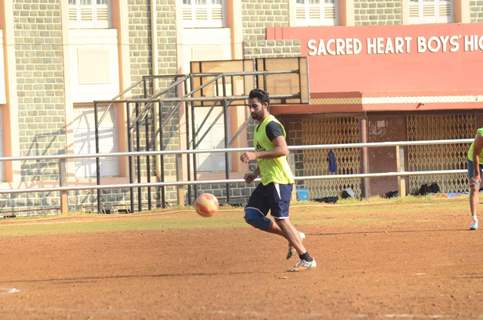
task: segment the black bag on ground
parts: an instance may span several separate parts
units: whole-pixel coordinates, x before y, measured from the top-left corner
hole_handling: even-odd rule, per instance
[[[432,193],[438,193],[440,192],[440,188],[438,184],[435,182],[433,182],[429,187],[429,192]]]
[[[355,195],[354,191],[350,188],[347,188],[343,190],[342,189],[341,196],[342,199],[353,198],[355,197]]]
[[[399,191],[388,191],[390,192],[386,192],[384,195],[385,198],[390,198],[397,197],[399,193],[397,192]]]
[[[330,203],[335,204],[338,200],[338,196],[328,196],[330,197],[316,198],[315,197],[314,201],[325,203]]]
[[[425,195],[431,193],[436,193],[440,192],[440,188],[438,184],[435,182],[434,181],[431,185],[425,184],[421,185],[421,186],[419,190],[416,194],[417,195]]]
[[[418,195],[425,195],[429,193],[429,186],[427,184],[423,184],[419,189],[419,191],[415,194]]]

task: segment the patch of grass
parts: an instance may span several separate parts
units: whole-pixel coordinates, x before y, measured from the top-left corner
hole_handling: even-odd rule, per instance
[[[208,229],[231,228],[248,228],[243,218],[243,209],[238,207],[223,207],[215,217],[209,218],[203,218],[199,216],[190,208],[178,209],[170,209],[141,214],[120,215],[73,214],[66,216],[51,216],[0,221],[0,236],[16,236],[51,235],[96,232],[113,232],[151,230]],[[432,218],[443,213],[449,213],[468,214],[468,208],[467,199],[463,198],[450,199],[431,197],[410,197],[402,199],[379,199],[372,198],[367,201],[353,200],[343,201],[334,205],[322,204],[314,202],[299,202],[291,208],[291,218],[297,225],[328,226],[365,225],[376,225],[408,221],[422,221],[427,218]]]

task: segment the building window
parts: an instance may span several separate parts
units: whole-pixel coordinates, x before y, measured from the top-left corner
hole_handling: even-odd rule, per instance
[[[182,10],[183,22],[183,28],[208,28],[225,27],[225,0],[183,0]]]
[[[337,24],[337,5],[336,0],[295,0],[295,26],[309,26],[332,25],[332,26]]]
[[[74,150],[74,154],[87,154],[96,152],[95,143],[94,111],[92,105],[83,104],[80,106],[74,106],[74,110],[75,118],[73,122]],[[114,108],[112,106],[99,125],[99,153],[110,153],[118,151],[118,145],[117,122]],[[75,177],[80,178],[96,177],[96,162],[95,158],[83,158],[75,160]],[[119,157],[114,157],[110,158],[100,158],[100,172],[101,176],[119,176]],[[98,108],[99,119],[106,109],[104,108]]]
[[[454,0],[409,0],[409,23],[413,24],[436,23],[450,23],[454,21]]]
[[[69,15],[69,28],[111,28],[111,0],[68,0],[69,7],[68,11]]]

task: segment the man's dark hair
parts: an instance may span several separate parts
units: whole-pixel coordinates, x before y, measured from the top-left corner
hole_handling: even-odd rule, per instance
[[[249,94],[249,98],[252,99],[257,98],[262,104],[264,103],[269,104],[270,100],[268,93],[263,90],[259,89],[252,89]]]

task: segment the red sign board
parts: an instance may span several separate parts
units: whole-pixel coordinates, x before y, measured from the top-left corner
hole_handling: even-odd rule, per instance
[[[267,40],[300,39],[302,54],[308,58],[311,94],[322,93],[360,92],[363,96],[380,97],[417,96],[462,96],[483,94],[483,24],[435,24],[427,25],[374,26],[356,27],[279,27],[267,28]]]

